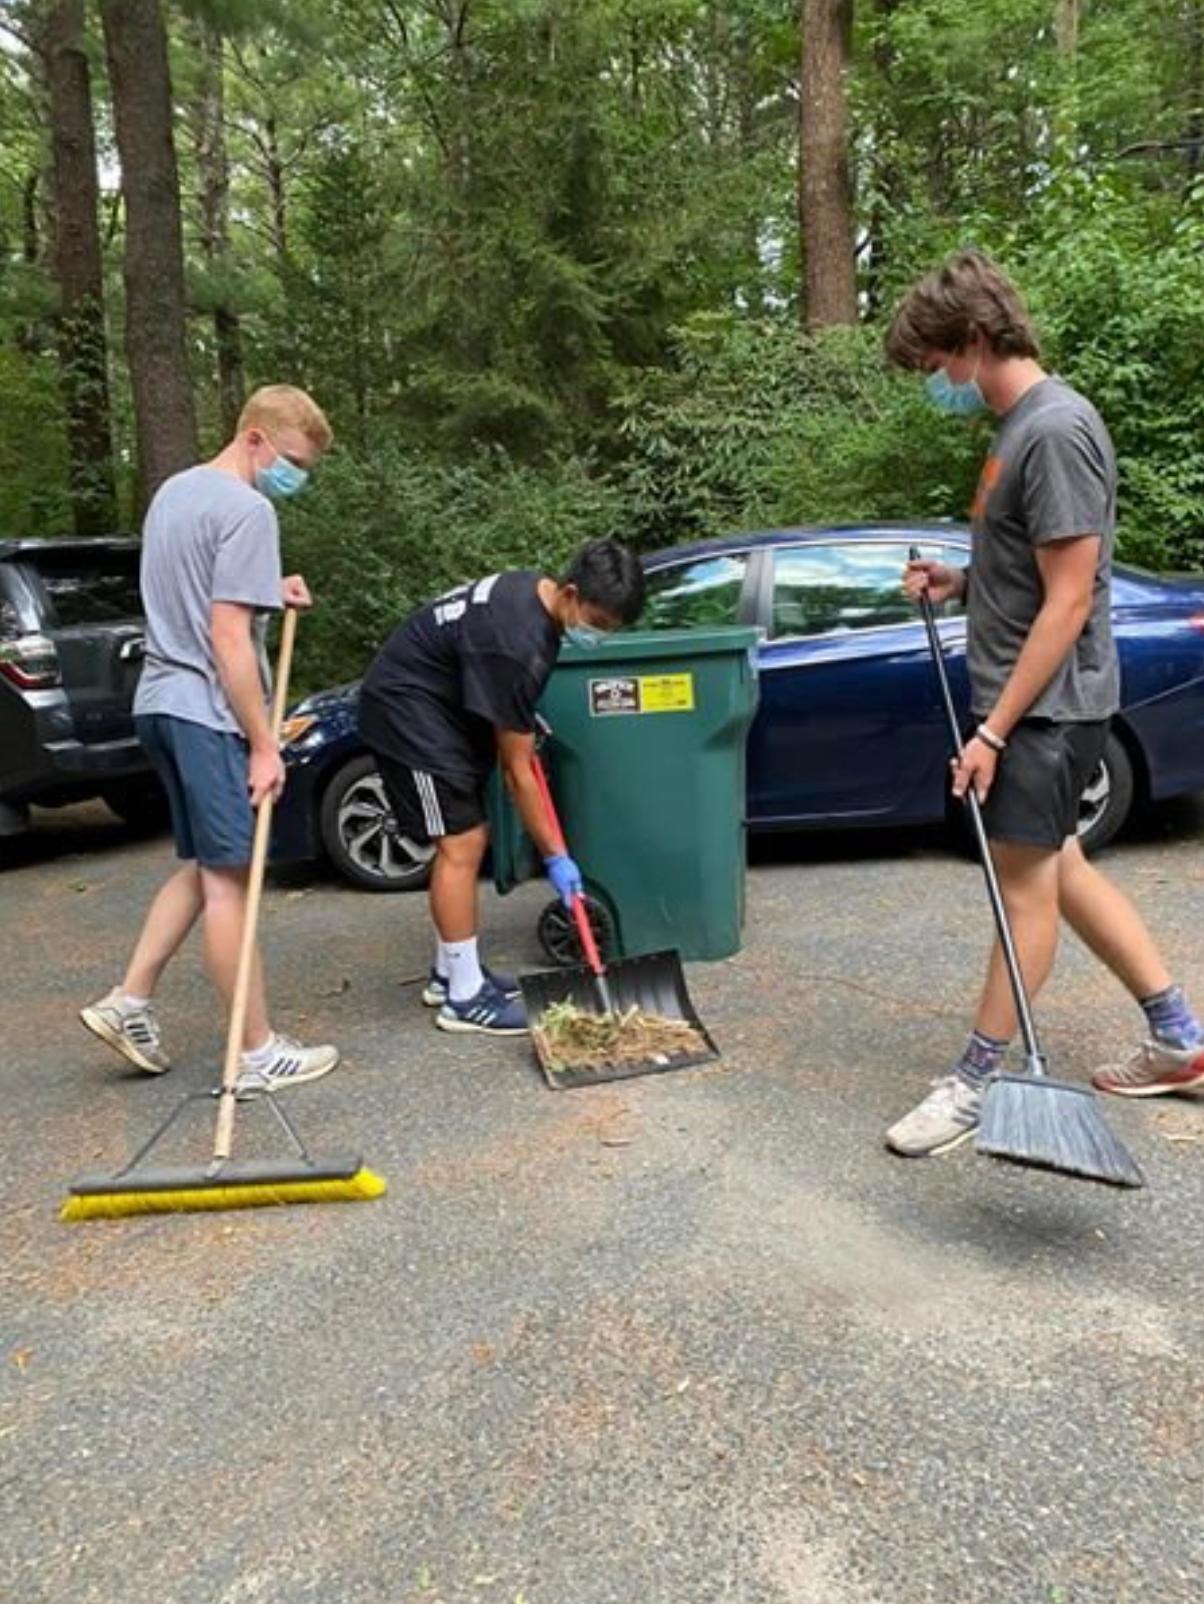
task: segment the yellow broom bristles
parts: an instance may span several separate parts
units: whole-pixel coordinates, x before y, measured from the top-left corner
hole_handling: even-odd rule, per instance
[[[200,1187],[177,1190],[74,1194],[65,1199],[60,1208],[60,1220],[75,1221],[146,1214],[246,1208],[279,1205],[363,1201],[379,1198],[388,1190],[384,1178],[363,1167],[348,1179],[281,1182]]]

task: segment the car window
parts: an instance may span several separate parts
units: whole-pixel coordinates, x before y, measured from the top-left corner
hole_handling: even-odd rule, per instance
[[[644,610],[636,628],[662,629],[736,624],[748,555],[742,553],[711,557],[652,571],[646,575],[646,597]]]
[[[917,610],[902,591],[902,573],[910,553],[910,542],[834,543],[777,549],[774,553],[774,579],[771,636],[775,638],[807,636],[916,622]],[[966,560],[964,554],[926,544],[919,546],[924,555],[954,562]],[[959,603],[941,608],[942,617],[961,610]]]
[[[138,555],[133,552],[91,563],[75,560],[69,562],[40,558],[37,568],[52,611],[51,625],[63,628],[138,619],[143,612],[139,588]]]

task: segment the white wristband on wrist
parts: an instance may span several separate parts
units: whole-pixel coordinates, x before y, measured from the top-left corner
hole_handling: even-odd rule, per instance
[[[976,730],[977,737],[992,750],[997,753],[1001,753],[1005,750],[1007,742],[990,729],[985,722],[979,724]]]

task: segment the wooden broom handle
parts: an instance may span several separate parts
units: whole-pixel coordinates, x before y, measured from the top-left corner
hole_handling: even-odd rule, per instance
[[[255,952],[258,918],[270,836],[274,799],[269,795],[258,805],[252,855],[248,878],[246,907],[223,1066],[213,1157],[218,1161],[230,1158],[236,1103],[234,1089],[239,1076],[244,1028]],[[296,608],[285,608],[270,721],[273,741],[279,744],[285,711],[298,616]]]

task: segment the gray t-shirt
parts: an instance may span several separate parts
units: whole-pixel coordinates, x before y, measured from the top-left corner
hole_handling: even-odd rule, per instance
[[[1111,630],[1110,595],[1116,512],[1116,464],[1107,428],[1091,403],[1058,378],[1049,376],[1027,390],[1002,419],[980,479],[972,513],[973,548],[967,600],[967,654],[974,714],[981,719],[990,712],[1011,673],[1043,601],[1044,591],[1035,548],[1074,536],[1099,535],[1101,539],[1090,618],[1070,653],[1026,715],[1068,723],[1107,719],[1119,707],[1119,667]]]
[[[141,566],[141,588],[147,623],[145,660],[134,703],[135,714],[167,714],[221,731],[240,732],[240,726],[221,686],[212,648],[211,607],[214,601],[237,602],[257,609],[280,609],[282,579],[277,516],[268,498],[227,472],[201,465],[175,475],[163,483],[152,500],[144,524]],[[269,679],[262,646],[267,618],[258,618],[255,635],[266,693]]]

